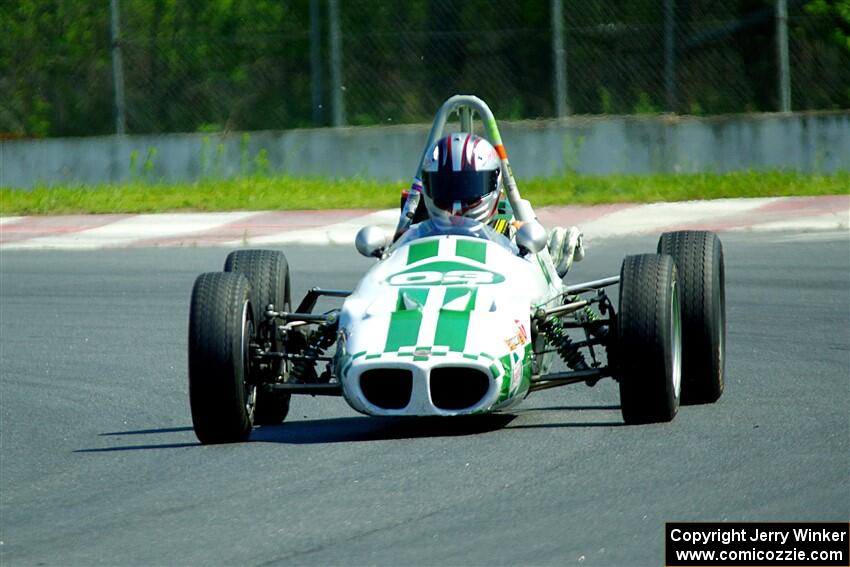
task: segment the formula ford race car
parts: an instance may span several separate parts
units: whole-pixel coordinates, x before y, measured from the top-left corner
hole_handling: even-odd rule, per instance
[[[266,250],[240,250],[229,253],[222,271],[198,276],[191,297],[189,336],[189,393],[194,430],[201,443],[237,442],[247,439],[253,426],[282,423],[293,394],[342,396],[353,409],[372,416],[456,416],[508,410],[534,391],[580,382],[591,385],[608,376],[618,381],[623,419],[628,424],[671,421],[682,403],[716,402],[724,388],[725,316],[723,251],[714,233],[690,231],[662,234],[655,254],[626,256],[618,276],[566,285],[558,275],[547,245],[547,231],[536,221],[531,205],[520,197],[492,111],[477,97],[457,95],[447,100],[436,115],[415,180],[402,205],[400,232],[423,212],[419,204],[424,153],[441,137],[448,118],[457,112],[462,132],[472,132],[474,113],[481,118],[486,135],[497,151],[504,194],[499,210],[501,224],[515,251],[490,240],[454,234],[436,235],[394,243],[377,227],[364,227],[357,236],[356,247],[362,254],[378,258],[353,291],[312,288],[296,308],[291,309],[289,268],[283,252]],[[324,313],[312,312],[321,296],[345,298],[341,307]],[[552,372],[555,355],[565,360],[567,371]],[[620,285],[616,307],[604,290]]]

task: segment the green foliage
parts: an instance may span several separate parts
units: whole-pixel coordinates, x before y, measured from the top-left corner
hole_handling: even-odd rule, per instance
[[[158,152],[157,148],[153,147],[148,148],[147,155],[142,170],[142,174],[145,179],[150,179],[154,166],[154,160]]]
[[[309,1],[303,0],[122,0],[120,17],[128,129],[130,133],[250,131],[328,125],[330,115],[327,2],[321,1],[322,109],[312,108]],[[342,72],[348,121],[355,125],[421,122],[429,120],[440,102],[458,92],[474,93],[486,100],[501,120],[553,116],[550,1],[524,0],[497,3],[490,0],[347,0],[339,2],[342,37]],[[0,9],[0,134],[37,137],[109,134],[114,130],[109,1],[6,0]],[[706,114],[777,109],[773,0],[676,1],[677,111]],[[663,77],[663,11],[659,0],[563,0],[570,106],[576,114],[666,112]],[[809,0],[788,3],[794,109],[850,108],[850,0]]]
[[[138,160],[139,154],[137,150],[133,150],[130,155],[129,165],[130,179],[134,181],[138,180]]]
[[[111,122],[110,101],[111,89],[103,89],[102,85],[110,85],[110,68],[108,64],[108,2],[68,2],[37,0],[17,0],[3,3],[0,13],[0,88],[4,100],[0,104],[0,131],[38,137],[78,133],[97,133],[107,130]],[[75,125],[67,130],[64,123]]]
[[[348,118],[348,123],[353,126],[375,125],[378,121],[372,114],[363,112],[359,112],[351,115]]]
[[[776,171],[766,172],[749,171],[723,174],[706,173],[694,174],[621,175],[600,177],[594,176],[568,176],[562,179],[532,179],[521,184],[522,195],[536,206],[567,204],[597,204],[602,203],[675,201],[731,198],[847,194],[850,190],[850,172],[842,172],[831,175],[806,174]]]
[[[581,149],[585,141],[585,136],[580,136],[574,137],[570,135],[565,135],[563,140],[562,149],[563,174],[575,175],[581,158]]]
[[[80,214],[85,213],[148,213],[174,211],[297,210],[343,208],[375,209],[397,207],[403,184],[351,179],[326,180],[313,178],[272,177],[255,175],[237,179],[175,184],[151,184],[140,182],[92,187],[41,187],[28,191],[0,188],[0,215]],[[850,172],[824,175],[783,172],[742,172],[725,174],[653,175],[607,176],[603,177],[566,175],[562,177],[520,180],[520,191],[537,207],[552,205],[671,201],[722,198],[846,194],[850,191]]]
[[[38,138],[48,136],[50,124],[49,118],[50,104],[41,97],[37,95],[32,100],[32,109],[30,113],[27,117],[27,122],[28,130],[33,136]]]
[[[145,159],[140,168],[139,163],[140,153],[136,150],[131,151],[129,159],[129,177],[132,182],[149,182],[153,181],[153,172],[155,165],[155,160],[158,150],[156,147],[149,147],[146,152]]]
[[[240,138],[239,149],[239,167],[240,175],[244,176],[249,175],[249,147],[251,136],[247,133],[243,133]]]
[[[602,114],[610,114],[614,112],[611,93],[608,89],[603,86],[599,86],[597,90],[599,94],[600,104],[600,110]]]
[[[637,100],[633,109],[633,113],[638,114],[654,114],[660,112],[653,102],[649,94],[645,92],[639,92],[637,98]]]
[[[196,131],[199,133],[218,133],[223,130],[222,125],[217,123],[202,123],[197,126]]]
[[[253,161],[254,161],[254,171],[256,175],[260,176],[264,176],[268,175],[271,171],[267,150],[264,148],[259,150]]]
[[[699,102],[693,101],[690,105],[688,113],[695,116],[700,116],[705,114],[701,104]]]
[[[828,18],[832,21],[832,28],[829,33],[829,36],[834,43],[840,46],[850,53],[850,0],[810,0],[805,6],[805,12],[815,15]]]

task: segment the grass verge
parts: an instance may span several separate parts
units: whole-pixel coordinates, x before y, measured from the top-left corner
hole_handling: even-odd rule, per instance
[[[380,209],[397,206],[404,183],[375,182],[358,179],[331,180],[283,177],[248,177],[233,180],[167,184],[146,184],[136,183],[82,187],[77,186],[41,187],[30,190],[0,188],[0,215],[35,215],[113,213],[150,213],[172,211],[294,210],[346,208]],[[518,180],[521,193],[537,207],[550,205],[672,201],[727,198],[850,194],[850,171],[827,175],[815,175],[785,172],[742,172],[725,174],[633,175],[595,177],[591,176],[572,176]]]

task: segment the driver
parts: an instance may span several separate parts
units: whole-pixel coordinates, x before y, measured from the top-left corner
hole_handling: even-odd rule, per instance
[[[462,133],[449,135],[440,139],[427,154],[423,167],[423,198],[429,215],[428,219],[411,227],[397,242],[397,246],[414,239],[435,235],[454,234],[483,238],[500,244],[518,255],[517,246],[508,238],[490,226],[496,215],[501,193],[500,178],[500,161],[494,147],[486,140],[473,134]]]
[[[414,225],[396,241],[396,247],[414,239],[435,235],[453,234],[477,237],[493,241],[519,255],[519,249],[512,240],[492,227],[497,212],[502,190],[501,161],[495,149],[486,139],[470,133],[455,133],[439,139],[428,153],[423,164],[423,196],[430,219]],[[584,255],[580,231],[574,226],[568,230],[561,227],[556,227],[550,232],[549,247],[553,262],[560,277],[564,277],[573,261],[581,260]]]

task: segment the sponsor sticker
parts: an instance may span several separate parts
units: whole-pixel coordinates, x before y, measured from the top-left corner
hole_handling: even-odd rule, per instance
[[[514,392],[518,389],[522,379],[523,367],[521,363],[514,363],[512,370],[511,377],[511,381],[510,392]]]
[[[517,326],[516,332],[511,336],[505,339],[505,343],[511,351],[513,351],[523,346],[528,340],[528,334],[523,323],[518,320],[514,320]]]

